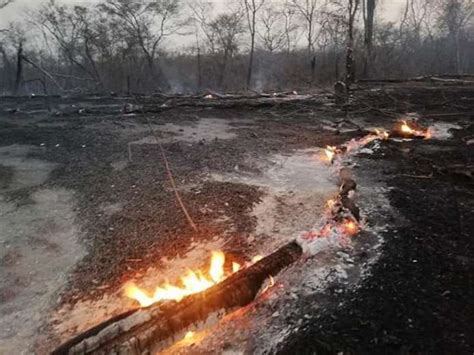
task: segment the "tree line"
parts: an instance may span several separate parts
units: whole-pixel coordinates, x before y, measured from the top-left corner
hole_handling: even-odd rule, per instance
[[[455,74],[472,73],[474,68],[474,46],[473,3],[469,0],[406,0],[397,21],[384,20],[382,14],[383,0],[238,0],[228,5],[226,11],[215,11],[215,3],[199,0],[155,0],[147,1],[125,0],[102,0],[96,5],[81,6],[54,0],[48,0],[39,9],[26,12],[21,20],[0,30],[0,90],[4,94],[91,92],[149,93],[158,91],[186,93],[207,91],[276,90],[303,88],[344,81],[349,85],[359,78],[404,78],[435,73]],[[0,15],[2,10],[14,0],[0,0]]]

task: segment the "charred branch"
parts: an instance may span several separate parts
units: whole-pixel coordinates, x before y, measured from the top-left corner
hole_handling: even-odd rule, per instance
[[[255,264],[232,275],[224,281],[205,291],[187,297],[179,302],[170,302],[153,305],[147,308],[130,311],[107,321],[81,334],[62,345],[52,353],[56,355],[63,354],[100,354],[109,353],[132,354],[141,354],[148,351],[152,351],[154,347],[192,324],[205,320],[213,313],[247,305],[253,301],[264,282],[268,277],[277,275],[281,270],[295,262],[302,254],[302,248],[295,242],[291,242]]]

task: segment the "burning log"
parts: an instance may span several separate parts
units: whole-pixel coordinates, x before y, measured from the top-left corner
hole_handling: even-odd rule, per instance
[[[410,121],[402,120],[395,128],[390,134],[390,138],[397,138],[420,139],[427,139],[431,138],[431,134],[428,128],[423,127],[413,120]]]
[[[253,265],[237,272],[218,284],[202,292],[191,295],[178,302],[168,302],[155,304],[149,307],[137,310],[133,310],[109,320],[79,335],[57,348],[52,354],[102,354],[109,353],[132,354],[141,354],[153,351],[162,342],[191,325],[200,321],[204,321],[213,313],[247,305],[253,301],[266,279],[277,274],[283,269],[297,260],[302,254],[302,248],[295,242],[291,242]]]

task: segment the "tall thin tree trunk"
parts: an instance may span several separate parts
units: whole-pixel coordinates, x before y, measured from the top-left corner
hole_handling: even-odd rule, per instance
[[[346,88],[349,93],[351,87],[355,80],[355,65],[353,49],[354,43],[354,22],[360,0],[349,0],[349,7],[348,36],[347,46],[346,63]]]
[[[198,91],[201,91],[202,89],[202,72],[201,65],[202,67],[201,59],[201,55],[200,48],[198,45],[197,50],[197,79]]]
[[[364,44],[365,48],[364,57],[363,73],[364,77],[369,77],[371,74],[373,63],[373,33],[375,12],[376,0],[363,0],[363,4],[364,6],[363,10],[364,24]]]
[[[18,95],[21,84],[23,75],[23,42],[20,41],[17,53],[17,65],[15,82],[14,91],[14,95]]]
[[[247,75],[246,84],[246,89],[249,89],[250,87],[251,82],[252,78],[253,63],[254,57],[255,37],[255,33],[252,33],[251,36],[251,45],[249,57],[249,62]]]

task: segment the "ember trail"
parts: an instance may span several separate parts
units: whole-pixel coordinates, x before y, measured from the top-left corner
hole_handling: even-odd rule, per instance
[[[92,0],[0,0],[0,354],[158,354],[162,355],[227,354],[474,354],[474,268],[473,217],[474,97],[474,4],[472,0],[411,0],[390,2],[375,0],[236,0],[217,7],[214,0]]]

